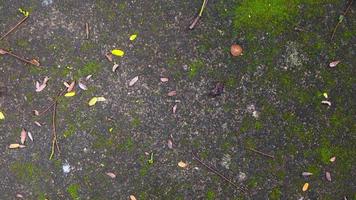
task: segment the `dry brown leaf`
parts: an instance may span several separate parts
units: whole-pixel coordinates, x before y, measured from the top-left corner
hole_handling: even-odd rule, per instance
[[[302,188],[303,193],[304,192],[307,191],[309,187],[309,183],[305,183]]]
[[[69,86],[70,85],[66,82],[63,82],[64,85],[66,85],[64,86],[68,88]]]
[[[21,137],[20,135],[21,143],[22,144],[24,144],[26,140],[27,136],[27,133],[25,129],[23,128],[21,132]]]
[[[335,156],[334,156],[330,158],[330,162],[335,162],[336,158]]]
[[[130,200],[137,200],[135,196],[134,195],[130,195]]]
[[[175,91],[170,91],[167,95],[171,97],[174,96],[176,96],[177,92]]]
[[[108,172],[105,174],[114,179],[115,177],[116,179],[116,175],[115,174],[111,172]]]
[[[24,198],[24,196],[20,194],[16,194],[16,198],[22,198],[20,199]]]
[[[35,110],[33,110],[33,114],[37,116],[39,115],[39,111]]]
[[[313,173],[309,172],[303,172],[302,175],[303,176],[305,177],[313,175]]]
[[[43,81],[41,85],[37,80],[36,83],[36,92],[40,92],[48,85],[46,85],[49,79],[47,76],[46,76]]]
[[[129,86],[132,86],[138,81],[139,77],[138,76],[134,77],[129,83]]]
[[[329,64],[329,68],[330,66],[332,68],[337,66],[341,61],[339,60],[337,60],[332,62]]]
[[[181,160],[178,164],[178,166],[182,168],[186,168],[188,165],[188,164],[182,161]]]
[[[167,78],[164,77],[160,78],[161,82],[168,82],[170,80]]]
[[[36,59],[33,59],[29,62],[32,64],[38,67],[40,66],[39,60],[38,62]]]
[[[75,84],[75,81],[73,81],[69,86],[67,89],[67,92],[71,92],[74,88]]]
[[[112,68],[112,71],[115,72],[116,70],[119,66],[119,65],[115,63]]]
[[[331,173],[330,172],[326,172],[325,175],[326,179],[331,182],[332,178],[331,180]]]
[[[2,49],[0,49],[0,54],[3,55],[7,54],[7,51],[6,51]]]
[[[113,60],[112,54],[110,53],[106,53],[105,56],[111,63]]]
[[[169,140],[168,138],[167,145],[169,149],[173,149],[173,142],[170,138]]]

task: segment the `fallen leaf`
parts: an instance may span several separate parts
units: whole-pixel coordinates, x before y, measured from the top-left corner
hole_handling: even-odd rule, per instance
[[[307,191],[309,187],[309,183],[305,183],[302,188],[303,193],[304,192]]]
[[[115,63],[112,68],[112,71],[115,72],[116,70],[119,66],[119,65]]]
[[[40,66],[39,60],[38,62],[36,59],[33,59],[29,62],[32,64],[38,67]]]
[[[182,168],[186,168],[188,165],[188,164],[182,161],[181,160],[178,164],[178,166]]]
[[[75,84],[75,81],[73,81],[69,86],[67,90],[67,92],[71,92],[74,88]]]
[[[115,174],[111,172],[108,172],[105,174],[114,179],[115,177],[116,179],[116,175]]]
[[[119,49],[115,49],[111,51],[112,55],[119,56],[119,57],[123,57],[125,53],[123,53],[125,52]]]
[[[323,94],[323,96],[327,99],[328,99],[328,95],[325,91]]]
[[[305,177],[313,175],[313,173],[309,172],[303,172],[302,175],[303,176]]]
[[[33,143],[33,137],[31,133],[29,132],[27,132],[29,138]]]
[[[10,144],[9,147],[11,149],[23,148],[27,146],[19,144],[18,144]]]
[[[8,52],[2,49],[0,49],[0,54],[3,55],[7,54]]]
[[[99,102],[100,100],[101,102],[106,101],[106,98],[101,96],[102,97],[97,97],[97,101]]]
[[[130,200],[137,200],[135,196],[134,195],[130,195]]]
[[[137,34],[132,34],[134,35],[131,35],[129,39],[131,40],[129,41],[133,41],[137,38]]]
[[[33,110],[33,114],[37,116],[39,115],[39,111],[35,110]]]
[[[105,56],[108,60],[108,61],[112,62],[113,61],[112,54],[108,53],[106,53]]]
[[[20,139],[22,145],[23,144],[24,144],[26,140],[27,134],[26,130],[23,128],[21,132],[21,136],[20,137],[21,141]]]
[[[24,198],[24,196],[20,194],[16,194],[16,197],[19,198]]]
[[[326,172],[325,175],[326,179],[331,182],[332,178],[331,180],[331,176],[330,172]]]
[[[0,120],[4,120],[5,118],[5,117],[4,113],[0,111]]]
[[[163,82],[168,82],[170,80],[167,78],[162,77],[161,79],[160,77],[160,81]]]
[[[175,114],[177,109],[177,104],[175,104],[172,109],[173,114]]]
[[[35,124],[40,127],[42,126],[38,121],[34,121]]]
[[[69,88],[67,87],[70,87],[68,83],[67,82],[63,82],[64,86],[65,84],[65,87]]]
[[[137,76],[132,79],[131,80],[129,83],[129,86],[132,86],[138,81],[139,77]]]
[[[88,80],[93,76],[91,74],[85,77],[87,78],[84,79]]]
[[[36,83],[36,92],[41,92],[47,85],[47,81],[48,83],[49,78],[46,76],[43,81],[41,85],[37,80]]]
[[[329,67],[333,67],[332,68],[337,66],[341,61],[337,60],[332,62],[329,64]]]
[[[335,162],[336,158],[335,156],[334,156],[330,158],[330,162]]]
[[[167,95],[171,97],[174,96],[176,96],[177,92],[175,91],[170,91],[170,93],[169,91]]]
[[[19,8],[18,11],[21,13],[26,17],[28,17],[29,16],[29,12],[23,9]]]
[[[322,101],[321,102],[321,103],[326,105],[331,106],[331,102],[329,101],[324,100]]]
[[[173,149],[173,142],[170,138],[169,140],[168,138],[167,145],[169,149]]]
[[[90,99],[89,104],[88,102],[89,106],[94,106],[97,102],[97,97],[92,97],[94,98]]]
[[[63,96],[68,97],[72,97],[76,95],[76,92],[74,91],[70,91],[72,92],[68,92]]]
[[[84,90],[88,90],[87,86],[83,83],[81,82],[78,83],[78,84],[81,89]]]

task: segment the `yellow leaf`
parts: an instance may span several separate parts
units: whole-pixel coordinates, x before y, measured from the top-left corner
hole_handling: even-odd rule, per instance
[[[18,9],[20,13],[21,13],[26,17],[30,16],[29,15],[29,12],[20,8]]]
[[[188,165],[188,164],[182,161],[181,160],[178,164],[178,166],[182,168],[186,168]]]
[[[131,35],[129,39],[131,40],[129,41],[132,41],[136,39],[137,38],[137,34],[132,34],[134,35]]]
[[[97,101],[106,101],[105,97],[97,97]]]
[[[4,113],[0,111],[0,120],[4,120],[5,119],[5,115],[3,114]]]
[[[113,128],[110,128],[109,130],[110,134],[113,130]]]
[[[66,97],[71,97],[75,96],[76,92],[75,94],[75,91],[71,91],[73,92],[69,92],[64,95]]]
[[[89,104],[88,102],[89,106],[94,106],[97,102],[97,97],[92,97],[94,98],[90,99]]]
[[[11,149],[19,148],[20,146],[20,144],[10,144],[9,147]]]
[[[302,190],[303,192],[307,191],[309,187],[309,183],[305,183],[303,186]]]
[[[124,51],[123,51],[119,49],[115,49],[111,51],[112,54],[116,56],[123,57],[124,55]]]

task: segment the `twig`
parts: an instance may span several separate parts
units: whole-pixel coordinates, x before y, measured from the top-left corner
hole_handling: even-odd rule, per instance
[[[342,15],[339,16],[338,22],[333,30],[333,32],[330,40],[332,41],[334,37],[337,30],[337,29],[342,22],[345,17],[350,9],[353,2],[353,0],[351,0],[347,8]]]
[[[89,39],[89,24],[87,23],[85,24],[86,34],[86,39]]]
[[[202,5],[199,13],[195,19],[193,21],[189,27],[190,30],[194,29],[197,23],[202,16],[204,10],[208,2],[208,0],[203,0],[203,4]]]
[[[268,154],[252,148],[245,148],[247,149],[254,152],[262,155],[270,158],[274,159],[274,156]]]
[[[66,92],[67,88],[65,88],[60,92],[59,92],[51,104],[43,110],[44,111],[39,112],[38,116],[44,115],[46,113],[57,103],[59,97],[61,96]]]
[[[37,60],[36,62],[33,58],[33,60],[28,60],[13,53],[9,51],[2,49],[0,49],[1,52],[0,55],[6,55],[6,54],[16,58],[17,59],[21,61],[29,64],[34,65],[38,67],[40,66]]]
[[[52,120],[52,139],[51,154],[49,159],[51,160],[53,158],[55,151],[55,146],[57,149],[58,154],[60,154],[60,150],[57,138],[56,127],[56,122],[57,106],[58,101],[56,98],[55,103],[53,107]]]
[[[12,32],[24,22],[28,19],[29,16],[26,16],[21,20],[13,27],[7,32],[2,36],[1,35],[0,41],[4,39],[4,38]]]
[[[235,184],[233,181],[229,179],[225,176],[212,167],[206,164],[202,161],[193,153],[192,152],[193,158],[193,159],[197,161],[199,163],[205,167],[210,171],[222,178],[222,179],[226,181],[230,184],[232,185],[237,189],[243,192],[247,192],[247,189],[246,189]]]

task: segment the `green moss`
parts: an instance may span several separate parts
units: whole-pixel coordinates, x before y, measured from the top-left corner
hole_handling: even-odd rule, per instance
[[[203,61],[199,60],[196,60],[194,61],[189,65],[190,69],[188,75],[189,78],[192,79],[197,76],[198,73],[203,69],[204,65]]]
[[[99,149],[108,148],[113,147],[114,143],[112,138],[102,135],[97,135],[97,137],[95,141],[94,142],[93,147]]]
[[[139,127],[141,125],[141,121],[139,117],[137,116],[135,116],[131,122],[132,127],[135,128]]]
[[[215,192],[211,189],[208,189],[207,193],[206,191],[205,199],[210,200],[215,200],[216,196]]]
[[[16,41],[16,45],[20,47],[25,48],[29,47],[29,43],[28,40],[23,39],[19,39]]]
[[[95,48],[95,44],[94,43],[89,41],[86,41],[81,45],[80,50],[80,51],[86,53],[84,52],[88,52],[94,49]]]
[[[128,137],[124,142],[119,144],[118,146],[118,150],[123,151],[129,151],[129,152],[133,150],[134,144],[134,140],[133,142],[132,138]]]
[[[80,199],[79,197],[79,193],[80,185],[78,184],[72,184],[67,187],[67,191],[71,198],[71,199],[76,200]]]
[[[71,136],[75,133],[76,129],[76,128],[75,124],[69,124],[63,133],[64,138],[70,137]]]
[[[101,69],[101,64],[99,62],[95,61],[91,61],[89,62],[88,62],[83,66],[77,70],[77,71],[74,75],[75,79],[79,79],[80,77],[84,77],[91,74],[95,74],[99,72]]]
[[[255,118],[248,116],[246,117],[244,117],[240,126],[240,132],[242,132],[242,133],[246,132],[250,130],[261,130],[263,127],[262,123],[258,120],[255,119]]]
[[[269,194],[269,199],[272,200],[277,200],[281,199],[281,197],[282,193],[280,188],[279,187],[275,187]]]
[[[17,179],[23,182],[29,182],[38,181],[42,176],[40,167],[33,164],[29,162],[15,162],[10,165],[10,171],[15,175]]]

